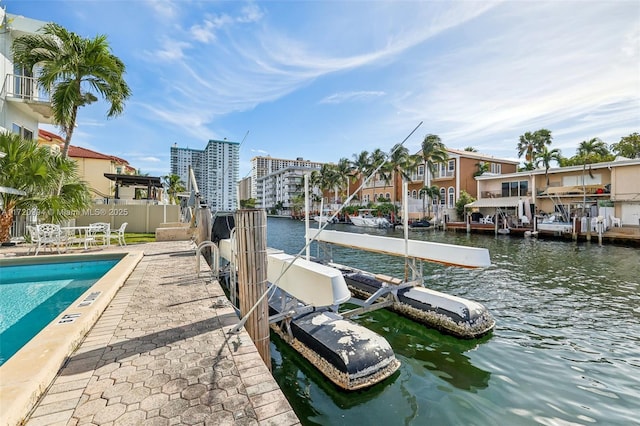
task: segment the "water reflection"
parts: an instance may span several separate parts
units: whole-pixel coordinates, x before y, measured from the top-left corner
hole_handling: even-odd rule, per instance
[[[419,364],[435,376],[459,389],[472,391],[487,388],[490,378],[490,373],[475,366],[465,352],[477,349],[479,345],[489,340],[491,335],[485,336],[481,339],[465,340],[442,334],[388,311],[378,311],[360,317],[355,320],[361,324],[385,337],[393,348],[396,354],[412,360],[423,361]]]
[[[273,373],[304,424],[412,424],[607,424],[616,425],[637,424],[637,414],[640,410],[640,385],[638,381],[640,334],[640,251],[635,248],[574,242],[448,232],[426,230],[410,234],[415,239],[488,248],[493,266],[479,271],[424,263],[427,286],[435,290],[464,297],[484,304],[496,319],[497,324],[493,335],[480,341],[465,341],[442,335],[390,312],[382,311],[361,316],[357,321],[388,338],[402,364],[397,375],[377,389],[353,395],[337,390],[313,368],[285,345],[274,349],[272,355],[279,369]],[[335,261],[374,272],[402,277],[404,260],[345,249],[332,250]],[[302,223],[285,219],[268,220],[268,246],[296,254],[304,245]],[[402,230],[377,230],[338,225],[331,229],[402,237]]]

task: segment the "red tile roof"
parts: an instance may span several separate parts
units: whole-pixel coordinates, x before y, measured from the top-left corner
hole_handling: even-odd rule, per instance
[[[109,160],[130,167],[128,161],[118,157],[104,154],[85,148],[72,145],[69,145],[68,156],[75,158],[85,158]],[[65,139],[58,135],[42,129],[38,129],[39,137],[40,137],[50,142],[61,144],[61,149]]]

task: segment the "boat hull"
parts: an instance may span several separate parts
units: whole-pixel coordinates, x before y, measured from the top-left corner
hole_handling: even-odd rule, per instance
[[[377,218],[371,217],[373,218],[358,216],[353,216],[349,218],[353,225],[362,227],[385,228],[390,227],[391,223],[385,218]]]
[[[495,321],[485,307],[479,303],[435,291],[422,287],[411,287],[397,290],[397,300],[388,308],[395,312],[422,324],[446,334],[465,339],[475,339],[490,333],[495,326]],[[348,286],[354,296],[359,299],[366,299],[382,287],[384,283],[373,276],[359,272],[346,272],[344,276]]]
[[[317,310],[312,312],[294,317],[287,326],[284,320],[271,324],[272,330],[313,365],[334,384],[343,389],[351,391],[369,387],[391,376],[400,367],[400,362],[396,359],[393,349],[385,338],[370,330],[329,310]],[[280,289],[276,289],[276,293],[269,299],[270,315],[278,314],[283,297],[288,297]]]

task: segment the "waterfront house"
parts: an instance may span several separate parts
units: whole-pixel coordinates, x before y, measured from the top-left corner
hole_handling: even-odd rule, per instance
[[[451,221],[456,217],[455,204],[460,197],[461,191],[465,191],[477,199],[477,186],[474,176],[481,168],[486,169],[488,174],[496,176],[516,172],[519,161],[503,159],[475,152],[447,148],[448,160],[438,164],[436,173],[432,174],[424,164],[420,165],[411,175],[411,179],[408,185],[408,193],[409,219],[415,219],[432,214],[441,220],[446,215]],[[402,193],[402,181],[400,176],[396,174],[389,183],[376,176],[363,189],[363,197],[364,204],[382,197],[400,206],[403,200]],[[429,199],[419,191],[425,187],[437,186],[439,190],[439,197],[435,199]]]
[[[467,207],[485,214],[493,214],[496,209],[507,209],[517,207],[519,200],[527,200],[531,206],[531,214],[546,215],[563,215],[568,219],[575,216],[604,217],[607,228],[615,224],[639,226],[640,211],[640,159],[617,158],[615,161],[550,169],[546,171],[542,169],[497,175],[486,175],[476,177],[478,200]]]

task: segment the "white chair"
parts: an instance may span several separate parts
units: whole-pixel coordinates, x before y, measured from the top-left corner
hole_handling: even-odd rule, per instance
[[[35,252],[35,255],[37,255],[40,249],[48,247],[52,250],[54,246],[59,254],[60,252],[60,246],[62,243],[62,235],[61,230],[59,225],[53,224],[42,224],[36,225],[37,237],[37,244]]]
[[[125,230],[128,224],[127,222],[124,222],[118,229],[110,233],[109,240],[114,239],[118,241],[118,245],[121,246],[126,246],[125,235]]]
[[[480,222],[486,224],[494,224],[493,219],[493,215],[489,215],[485,217],[480,219]]]
[[[522,226],[529,225],[530,223],[530,221],[526,215],[524,215],[520,217],[520,221],[522,225]]]
[[[38,245],[39,240],[38,233],[36,227],[37,226],[33,226],[27,225],[26,227],[28,242],[29,240],[30,244],[27,254],[31,254],[31,251],[36,249]]]
[[[99,242],[104,246],[108,246],[110,242],[110,223],[93,223],[89,225],[86,236],[90,244],[95,245]]]
[[[621,218],[617,218],[613,216],[610,216],[612,225],[612,227],[621,227]]]

